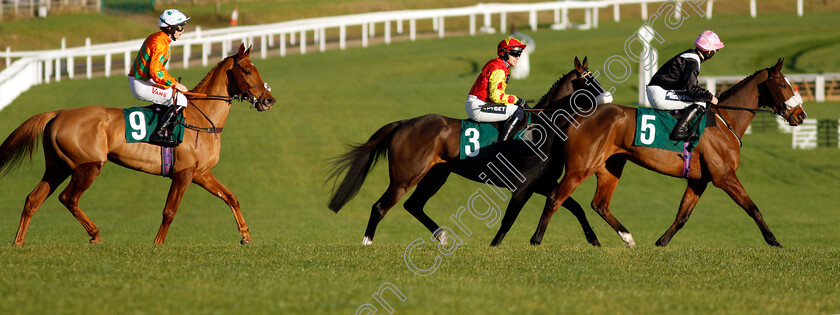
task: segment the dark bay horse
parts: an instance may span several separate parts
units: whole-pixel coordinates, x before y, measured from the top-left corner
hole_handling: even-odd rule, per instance
[[[717,119],[717,126],[707,128],[698,145],[691,155],[690,172],[687,177],[688,185],[683,197],[674,223],[656,242],[656,246],[666,246],[674,235],[687,221],[698,200],[710,182],[727,193],[757,224],[766,242],[773,246],[782,247],[766,224],[758,208],[748,195],[735,174],[739,166],[741,139],[759,107],[770,107],[773,112],[781,116],[792,126],[799,125],[805,118],[801,97],[794,91],[781,71],[784,60],[780,59],[775,66],[758,71],[721,94],[719,105],[708,110],[709,119]],[[629,231],[610,213],[609,203],[627,160],[653,171],[675,177],[683,177],[683,159],[673,151],[637,146],[633,146],[636,123],[636,112],[634,108],[611,104],[600,106],[592,115],[578,118],[580,124],[577,128],[567,127],[568,139],[558,152],[552,152],[554,163],[565,163],[566,172],[556,189],[549,198],[554,202],[545,208],[536,231],[531,240],[532,245],[541,242],[552,215],[558,208],[583,181],[594,173],[597,177],[597,188],[591,206],[616,231],[629,247],[634,247],[635,243]]]
[[[502,187],[504,180],[499,178],[494,182],[487,179],[488,160],[459,160],[460,149],[461,120],[438,115],[431,114],[415,118],[389,123],[373,134],[367,143],[354,147],[348,152],[336,158],[330,179],[337,179],[343,172],[347,174],[331,197],[329,208],[337,212],[357,194],[376,161],[384,155],[388,155],[390,183],[386,191],[373,205],[363,241],[365,245],[371,244],[378,224],[389,210],[413,187],[417,186],[416,190],[404,204],[404,208],[434,234],[441,227],[424,213],[424,205],[445,183],[450,173],[455,173],[471,180]],[[575,69],[560,78],[535,106],[535,110],[544,109],[559,104],[559,100],[570,97],[576,90],[584,90],[603,99],[601,86],[588,71],[588,61],[585,57],[583,64],[575,57]],[[505,220],[512,220],[507,214],[517,214],[534,191],[546,195],[552,191],[561,172],[546,180],[539,178],[523,179],[518,190],[514,187],[515,193],[505,216]],[[600,245],[586,218],[581,206],[571,198],[562,204],[576,216],[588,241],[595,246]],[[514,150],[506,150],[514,165],[520,165],[536,158],[532,156],[523,157]],[[434,235],[445,242],[445,233]]]
[[[4,174],[20,165],[21,160],[27,153],[31,156],[37,145],[38,138],[42,136],[46,165],[46,169],[40,182],[26,199],[14,245],[23,245],[32,216],[61,183],[70,177],[70,182],[59,196],[61,202],[83,226],[91,238],[90,243],[101,243],[99,229],[85,214],[79,206],[79,199],[97,177],[106,162],[110,161],[127,168],[152,174],[161,174],[161,148],[147,143],[126,143],[123,109],[97,106],[89,106],[37,114],[24,122],[0,145],[0,170]],[[210,171],[218,163],[221,144],[220,133],[230,111],[232,95],[248,99],[260,112],[270,109],[275,101],[254,65],[249,60],[250,51],[243,44],[237,53],[222,60],[192,91],[195,95],[188,97],[190,104],[185,111],[187,129],[184,135],[184,142],[174,149],[174,167],[171,185],[163,212],[163,219],[154,241],[155,244],[163,244],[168,230],[184,193],[192,181],[226,202],[233,212],[243,244],[251,242],[250,234],[241,212],[237,198]]]

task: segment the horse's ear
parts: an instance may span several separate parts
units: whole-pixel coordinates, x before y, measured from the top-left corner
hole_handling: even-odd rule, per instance
[[[581,67],[581,63],[577,56],[575,56],[574,63],[575,69],[580,69]]]
[[[775,66],[775,70],[776,72],[780,72],[781,71],[784,59],[785,58],[780,58]]]
[[[582,66],[583,66],[584,69],[588,69],[588,58],[589,57],[585,56],[583,62]]]
[[[237,56],[240,58],[238,59],[243,59],[243,56],[244,58],[246,54],[249,54],[249,51],[246,50],[246,47],[244,41],[240,46]]]

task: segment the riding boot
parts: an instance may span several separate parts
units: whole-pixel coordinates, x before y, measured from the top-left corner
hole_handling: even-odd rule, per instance
[[[166,111],[160,116],[158,126],[155,131],[151,135],[149,139],[150,143],[162,146],[173,147],[178,145],[177,139],[175,139],[174,131],[176,124],[176,122],[180,107],[175,105],[173,105],[168,107]]]
[[[704,107],[700,105],[691,105],[685,109],[683,115],[676,125],[672,131],[669,136],[670,140],[675,141],[693,141],[690,138],[692,134],[692,130],[688,129],[690,124],[698,115],[704,111]]]
[[[512,115],[507,121],[502,129],[504,131],[500,134],[501,136],[498,142],[500,143],[508,140],[514,133],[517,124],[520,120],[520,118],[516,115]]]

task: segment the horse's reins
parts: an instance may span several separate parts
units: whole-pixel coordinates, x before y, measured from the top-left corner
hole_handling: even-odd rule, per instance
[[[192,99],[211,100],[219,100],[227,102],[230,105],[234,100],[242,102],[248,102],[252,104],[251,108],[255,108],[260,99],[264,96],[266,92],[270,91],[270,88],[266,82],[261,84],[253,85],[247,87],[244,92],[238,95],[231,96],[215,95],[191,92],[191,91],[180,93],[195,97]],[[184,122],[178,122],[186,128],[200,132],[212,133],[216,134],[222,132],[223,127],[216,127],[213,121],[190,99],[188,99],[188,103],[198,110],[202,115],[211,125],[211,127],[200,127],[188,124]],[[258,86],[263,86],[263,90],[259,97],[246,98],[243,94]],[[247,71],[237,61],[233,64],[243,72]]]

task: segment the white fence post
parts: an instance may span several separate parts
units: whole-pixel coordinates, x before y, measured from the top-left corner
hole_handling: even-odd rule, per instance
[[[130,55],[130,50],[125,50],[123,55],[124,63],[124,74],[127,75],[130,73],[131,62]]]
[[[504,34],[508,32],[506,31],[507,21],[507,16],[506,12],[501,12],[500,15],[500,23],[499,30],[500,28],[500,33]]]
[[[342,24],[339,28],[339,46],[340,50],[345,50],[346,48],[346,25]]]
[[[86,53],[86,78],[91,80],[92,76],[92,57],[90,53],[91,41],[89,37],[88,36],[85,40],[85,50],[89,52]]]
[[[472,13],[469,17],[469,33],[472,37],[473,36],[476,34],[476,16],[473,14]],[[7,60],[7,65],[8,63],[8,58]]]
[[[189,42],[188,43],[187,41],[183,47],[183,65],[184,69],[188,69],[191,55],[191,46]]]
[[[305,30],[301,30],[300,35],[300,45],[299,43],[300,50],[300,54],[302,55],[306,54],[307,48],[306,32]]]
[[[804,13],[804,9],[803,0],[797,0],[797,15],[800,17],[802,17]]]
[[[706,18],[710,20],[711,19],[712,19],[713,6],[714,0],[710,0],[707,2],[706,13]]]
[[[280,33],[279,36],[279,45],[280,55],[281,57],[285,57],[286,55],[286,34],[284,33]]]
[[[411,41],[415,41],[416,39],[416,19],[412,18],[409,23],[410,33],[410,39]]]
[[[824,102],[825,100],[825,76],[821,73],[816,75],[815,80],[815,94],[814,92],[816,102]]]
[[[326,41],[325,30],[324,28],[320,28],[319,31],[319,48],[320,52],[324,52],[326,49]]]
[[[11,60],[11,51],[9,46],[7,46],[5,51],[6,51],[5,61],[6,67],[9,67]]]
[[[111,70],[112,58],[111,54],[106,54],[105,57],[105,63],[104,68],[105,66],[104,73],[105,77],[110,77],[111,73]]]
[[[444,38],[445,36],[445,25],[444,16],[441,16],[437,18],[439,19],[438,36],[440,38]]]
[[[390,44],[391,42],[391,25],[390,21],[386,21],[384,27],[384,40],[386,44]]]
[[[620,22],[620,14],[619,3],[616,2],[613,6],[613,10],[614,20],[616,23]]]
[[[641,19],[646,21],[648,18],[648,12],[647,3],[646,1],[642,1],[641,4]]]
[[[531,10],[529,13],[529,21],[532,32],[537,30],[538,22],[537,13],[535,10]]]
[[[363,23],[362,26],[361,37],[362,35],[362,47],[367,47],[368,45],[368,32],[367,27],[368,29],[368,23]]]
[[[757,14],[756,5],[756,0],[750,0],[750,14],[752,18],[756,18]]]

